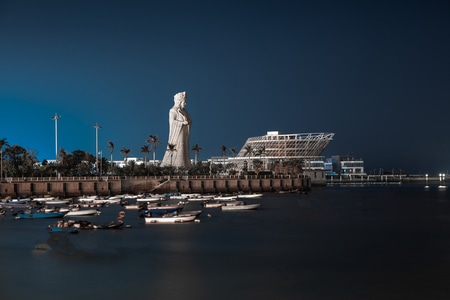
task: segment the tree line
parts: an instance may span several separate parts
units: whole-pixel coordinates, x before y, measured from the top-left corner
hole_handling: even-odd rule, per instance
[[[153,176],[176,175],[213,175],[224,173],[234,175],[242,171],[258,174],[262,170],[271,170],[278,174],[298,174],[302,172],[302,164],[300,160],[267,163],[264,158],[265,154],[265,148],[255,149],[249,146],[244,149],[248,160],[252,162],[251,171],[246,163],[241,170],[237,170],[235,164],[216,164],[209,162],[198,161],[198,154],[204,149],[196,143],[191,149],[194,153],[194,164],[188,168],[176,168],[169,166],[160,167],[156,162],[156,150],[161,143],[156,135],[149,135],[145,145],[141,147],[140,151],[143,155],[143,163],[128,160],[131,149],[124,147],[119,152],[123,156],[124,166],[119,166],[114,163],[115,144],[111,141],[106,142],[109,150],[109,160],[103,156],[99,157],[80,149],[68,153],[64,148],[60,149],[56,161],[45,161],[39,162],[36,151],[26,149],[19,145],[9,145],[6,138],[0,139],[0,171],[1,179],[8,177],[47,177],[64,176],[68,177],[79,176]],[[227,148],[224,144],[221,148],[223,157],[226,158]],[[237,155],[234,147],[229,149],[231,157]],[[149,162],[149,155],[152,151],[153,155],[153,163]],[[167,148],[171,151],[177,151],[174,147]],[[253,157],[259,157],[259,159],[250,159]]]

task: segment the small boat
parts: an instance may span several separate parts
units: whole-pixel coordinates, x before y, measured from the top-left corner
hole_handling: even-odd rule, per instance
[[[237,195],[234,195],[230,196],[214,196],[214,200],[221,201],[232,201],[236,200],[238,196]]]
[[[70,201],[66,199],[60,199],[62,200],[56,199],[55,200],[51,200],[45,201],[45,204],[50,205],[57,205],[68,204]]]
[[[56,211],[52,212],[45,213],[45,212],[25,213],[21,212],[17,213],[16,218],[17,219],[34,219],[53,218],[61,218],[65,216],[66,212],[59,212]]]
[[[75,216],[80,216],[95,215],[99,215],[102,213],[97,209],[73,209],[68,212],[67,212],[65,216],[67,217],[70,216],[74,217]]]
[[[222,206],[223,204],[222,202],[216,201],[210,202],[212,201],[206,201],[203,203],[203,207],[208,208],[217,208]]]
[[[243,201],[232,201],[227,203],[226,203],[220,208],[224,211],[228,211],[245,210],[252,210],[257,209],[260,205],[259,203],[255,204],[247,204]]]
[[[72,227],[66,227],[53,225],[49,225],[48,228],[49,232],[52,233],[67,233],[74,234],[78,233],[78,228]],[[59,224],[58,222],[57,224]]]
[[[56,200],[56,197],[50,196],[46,197],[36,197],[32,199],[32,201],[37,202],[45,202],[49,201]]]
[[[146,224],[157,223],[166,223],[164,224],[173,223],[181,223],[190,222],[197,218],[197,214],[189,214],[183,213],[185,214],[167,214],[155,216],[151,215],[143,217],[145,218],[145,222]]]
[[[263,194],[261,193],[255,193],[253,194],[239,194],[237,198],[259,198],[263,196]]]
[[[123,207],[128,210],[140,210],[145,208],[145,205],[139,204],[124,204]]]
[[[139,202],[150,202],[161,201],[166,200],[164,196],[161,196],[157,195],[155,196],[146,196],[141,198],[137,198],[136,201]]]
[[[7,208],[7,209],[18,208],[30,208],[33,206],[29,201],[13,200],[12,201],[6,202],[0,202],[0,207]]]
[[[177,204],[175,205],[150,205],[142,212],[145,214],[151,214],[156,215],[154,214],[160,215],[173,213],[177,213],[181,211],[182,210],[184,206],[182,205]]]
[[[56,224],[48,226],[51,227],[66,228],[89,229],[119,229],[123,227],[124,223],[123,224],[123,219],[125,215],[125,211],[120,211],[118,216],[117,221],[113,221],[109,223],[103,224],[98,224],[90,222],[86,220],[69,220],[65,221],[59,220]]]

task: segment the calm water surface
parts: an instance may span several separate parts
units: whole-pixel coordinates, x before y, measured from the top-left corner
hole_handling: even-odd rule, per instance
[[[121,230],[87,230],[74,235],[49,234],[45,227],[57,220],[14,220],[10,213],[0,218],[1,256],[0,281],[1,299],[94,299],[98,297],[105,299],[339,299],[450,299],[450,189],[440,189],[436,186],[426,189],[419,185],[316,187],[309,195],[287,194],[265,194],[263,198],[246,202],[261,202],[261,208],[255,211],[223,212],[219,209],[203,209],[199,223],[179,224],[144,224],[135,211],[126,211],[125,223],[132,226]],[[103,208],[100,216],[83,218],[100,223],[114,220],[121,208],[118,204]],[[52,251],[35,250],[35,246],[42,243],[50,244]],[[191,202],[185,210],[200,209],[200,202]]]

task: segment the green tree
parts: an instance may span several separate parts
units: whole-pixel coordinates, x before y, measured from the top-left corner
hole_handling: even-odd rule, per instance
[[[153,145],[153,161],[155,164],[156,156],[156,152],[157,146],[161,144],[161,141],[159,140],[157,135],[149,135],[149,139],[146,141],[148,144],[152,143]]]
[[[128,156],[131,151],[131,149],[123,147],[120,151],[121,154],[125,156],[124,157],[125,164],[127,164],[127,162]]]
[[[107,147],[109,150],[110,155],[110,159],[111,167],[113,167],[113,154],[115,146],[113,142],[111,141],[106,142],[108,143]]]
[[[1,140],[0,138],[0,181],[4,180],[3,179],[3,154],[4,156],[3,149],[4,147],[8,147],[9,145],[6,138],[2,138]]]
[[[144,153],[144,166],[148,165],[147,164],[148,159],[148,155],[150,151],[148,145],[145,145],[141,147],[140,152],[143,153]]]
[[[4,153],[5,159],[8,163],[6,167],[7,172],[10,176],[14,177],[23,176],[31,176],[34,172],[34,166],[38,161],[34,154],[28,151],[24,148],[18,145],[13,145],[5,149]]]

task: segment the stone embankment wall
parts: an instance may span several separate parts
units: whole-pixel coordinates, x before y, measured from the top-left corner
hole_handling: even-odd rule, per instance
[[[3,198],[7,196],[15,197],[22,196],[34,196],[47,195],[63,197],[75,197],[85,195],[97,195],[104,196],[131,193],[132,194],[137,194],[145,192],[154,193],[225,193],[248,192],[270,192],[295,190],[306,191],[310,190],[311,186],[311,179],[305,176],[264,178],[226,177],[221,178],[207,177],[202,178],[196,177],[177,177],[92,177],[50,178],[10,178],[5,181],[0,183],[0,197]]]

